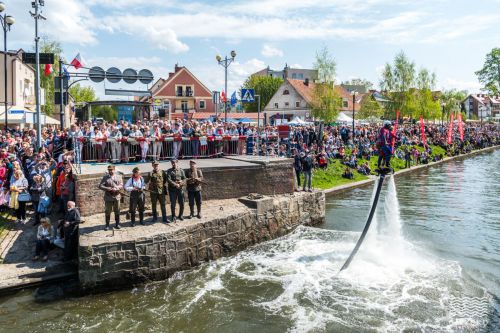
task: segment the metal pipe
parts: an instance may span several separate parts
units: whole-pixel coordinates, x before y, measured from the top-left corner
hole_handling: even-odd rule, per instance
[[[229,65],[227,56],[226,54],[225,61],[225,98],[224,104],[225,112],[225,123],[227,123],[227,101],[228,97],[227,84],[227,70]]]
[[[59,69],[60,89],[61,96],[60,107],[60,116],[61,130],[65,129],[64,128],[65,114],[64,95],[64,81],[62,63],[62,61],[63,60],[59,59]]]
[[[37,142],[38,148],[42,148],[41,135],[41,104],[40,106],[41,101],[40,80],[40,73],[39,42],[38,29],[39,9],[39,5],[38,0],[35,0],[34,4],[35,12],[35,42],[36,64],[35,70],[36,72],[35,80],[36,102],[36,107],[37,129]]]

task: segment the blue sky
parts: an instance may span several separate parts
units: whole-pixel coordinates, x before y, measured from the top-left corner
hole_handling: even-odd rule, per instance
[[[61,42],[65,56],[70,61],[79,51],[89,66],[100,66],[106,69],[113,65],[119,68],[151,69],[156,78],[167,76],[176,63],[186,66],[212,90],[223,90],[224,70],[215,61],[216,54],[227,55],[234,49],[238,54],[229,71],[229,93],[237,89],[248,75],[267,66],[276,69],[284,67],[285,63],[295,67],[311,68],[317,50],[326,45],[337,62],[337,82],[357,77],[367,79],[378,85],[380,69],[387,62],[391,62],[395,54],[401,50],[420,67],[425,67],[435,72],[438,79],[437,89],[455,88],[478,92],[480,87],[474,72],[481,68],[486,54],[494,47],[500,47],[500,0],[453,1],[441,0],[400,1],[377,0],[276,0],[234,1],[122,0],[46,0],[43,11],[48,20],[40,23],[40,33]],[[34,23],[28,12],[31,8],[31,0],[3,0],[7,6],[7,12],[18,20],[9,34],[9,49],[23,48],[29,50],[33,46]],[[112,96],[105,97],[103,84],[95,86],[101,99],[116,99]]]

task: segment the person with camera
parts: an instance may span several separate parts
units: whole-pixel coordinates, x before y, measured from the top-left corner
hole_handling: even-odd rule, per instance
[[[203,182],[203,175],[201,170],[197,166],[196,161],[190,159],[190,169],[187,170],[186,175],[187,179],[186,184],[187,182],[188,199],[190,211],[189,219],[194,218],[194,206],[196,201],[197,213],[196,217],[201,220],[201,185]]]
[[[54,231],[49,219],[47,218],[42,218],[41,223],[38,227],[37,234],[36,246],[35,255],[33,258],[34,261],[37,261],[42,254],[42,260],[47,262],[48,258],[48,252],[53,244],[54,236]]]
[[[115,222],[115,229],[120,229],[120,201],[121,197],[120,192],[123,188],[123,184],[122,177],[115,173],[115,165],[108,165],[108,174],[104,175],[99,185],[99,189],[104,190],[105,212],[105,221],[106,225],[104,230],[109,230],[110,219],[111,217],[111,212],[114,212]]]
[[[132,171],[132,177],[128,179],[125,185],[125,190],[130,193],[129,211],[131,218],[131,222],[132,226],[135,226],[135,222],[136,212],[138,209],[139,215],[139,220],[141,225],[144,225],[145,196],[144,191],[145,187],[145,183],[144,179],[141,175],[138,167],[135,167]]]

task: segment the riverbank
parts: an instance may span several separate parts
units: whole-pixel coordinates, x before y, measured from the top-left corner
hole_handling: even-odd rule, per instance
[[[500,146],[494,146],[478,150],[476,150],[466,154],[457,155],[457,156],[446,157],[439,161],[435,162],[430,162],[427,164],[423,164],[397,170],[394,174],[396,176],[424,169],[447,162],[451,161],[465,158],[490,151],[500,148]],[[326,195],[330,195],[348,190],[359,187],[366,186],[373,183],[376,179],[377,176],[373,175],[369,175],[371,176],[366,176],[362,179],[356,179],[348,183],[346,183],[326,189],[323,189],[323,193]]]

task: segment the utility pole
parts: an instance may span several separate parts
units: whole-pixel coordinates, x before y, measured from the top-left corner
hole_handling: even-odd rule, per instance
[[[38,148],[42,147],[41,136],[41,106],[40,75],[40,67],[39,46],[38,25],[38,19],[46,20],[46,18],[41,15],[41,11],[40,7],[44,7],[44,0],[36,0],[32,2],[32,7],[35,11],[34,13],[30,11],[31,16],[35,19],[35,42],[36,64],[35,69],[36,73],[35,80],[36,106],[37,132],[37,142]]]
[[[63,63],[61,57],[59,57],[59,69],[60,89],[60,94],[61,98],[60,105],[60,115],[61,131],[65,128],[64,124],[65,118],[65,113],[64,94],[65,96],[64,89],[64,84],[63,67]]]
[[[227,54],[224,59],[219,55],[216,56],[216,59],[219,65],[223,66],[225,69],[225,99],[224,106],[225,118],[225,122],[227,122],[227,110],[228,104],[227,99],[228,101],[227,81],[227,73],[229,65],[233,62],[236,56],[236,52],[234,50],[230,52],[231,58],[227,58]]]
[[[7,62],[7,32],[10,31],[11,27],[15,22],[15,20],[13,16],[8,15],[4,13],[3,15],[0,15],[0,20],[4,33],[4,96],[4,100],[5,130],[7,130],[8,126],[8,89],[7,84],[8,86]],[[0,2],[0,13],[3,13],[6,9],[4,2]]]

